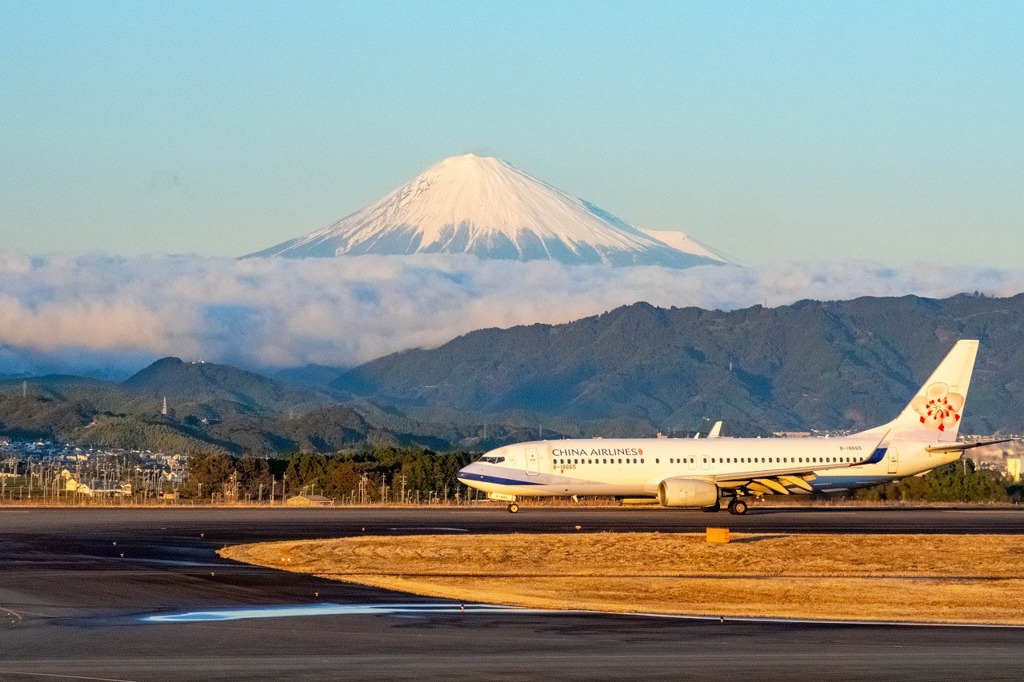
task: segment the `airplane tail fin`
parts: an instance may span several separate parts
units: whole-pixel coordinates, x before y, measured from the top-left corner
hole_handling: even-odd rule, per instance
[[[979,340],[960,340],[954,346],[898,417],[888,424],[866,431],[864,436],[889,429],[891,437],[948,442],[956,441],[972,375],[979,344]]]

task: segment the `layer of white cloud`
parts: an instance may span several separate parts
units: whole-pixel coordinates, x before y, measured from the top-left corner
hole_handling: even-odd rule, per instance
[[[482,261],[470,256],[360,257],[300,260],[270,259],[239,260],[157,255],[128,259],[99,255],[33,257],[0,251],[0,375],[37,370],[77,370],[90,363],[127,371],[166,355],[259,367],[289,367],[312,363],[345,367],[408,348],[435,346],[474,329],[546,322],[561,323],[639,301],[665,306],[731,309],[758,304],[776,306],[802,299],[837,300],[867,295],[943,297],[966,291],[1006,297],[1024,290],[1024,270],[943,267],[921,264],[892,268],[869,262],[788,263],[748,268],[710,266],[680,271],[651,267],[613,269],[596,266],[567,267],[548,262]]]

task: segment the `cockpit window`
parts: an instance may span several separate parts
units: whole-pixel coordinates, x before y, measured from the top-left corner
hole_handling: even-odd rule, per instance
[[[479,461],[484,462],[495,464],[501,463],[505,461],[505,458],[500,456],[482,456]]]

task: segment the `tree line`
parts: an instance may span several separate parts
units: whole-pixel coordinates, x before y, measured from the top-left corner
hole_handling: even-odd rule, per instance
[[[470,453],[436,453],[428,449],[388,447],[380,447],[369,451],[331,454],[305,453],[276,458],[260,458],[217,453],[193,454],[189,459],[188,472],[181,488],[183,497],[195,499],[215,498],[245,500],[266,500],[305,494],[315,494],[338,500],[347,500],[359,503],[424,501],[465,495],[455,475],[476,456]]]
[[[996,471],[978,468],[971,459],[965,458],[936,468],[923,476],[910,477],[898,481],[861,490],[854,492],[855,499],[881,501],[988,502],[1024,501],[1024,485],[1012,483]]]
[[[368,451],[331,454],[305,453],[270,459],[215,453],[198,454],[190,456],[187,476],[181,488],[183,497],[195,499],[221,498],[250,501],[275,499],[302,494],[316,494],[337,500],[358,503],[427,501],[467,494],[456,478],[457,471],[477,455],[465,452],[439,454],[428,449],[379,447]],[[971,459],[964,459],[939,467],[925,475],[851,492],[851,498],[871,501],[1024,502],[1024,484],[1013,484],[995,471],[978,468]]]

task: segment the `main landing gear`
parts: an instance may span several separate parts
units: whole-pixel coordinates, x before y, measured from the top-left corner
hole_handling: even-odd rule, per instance
[[[742,515],[746,514],[748,507],[747,503],[743,500],[739,498],[733,498],[728,505],[728,510],[730,514],[738,515]]]

